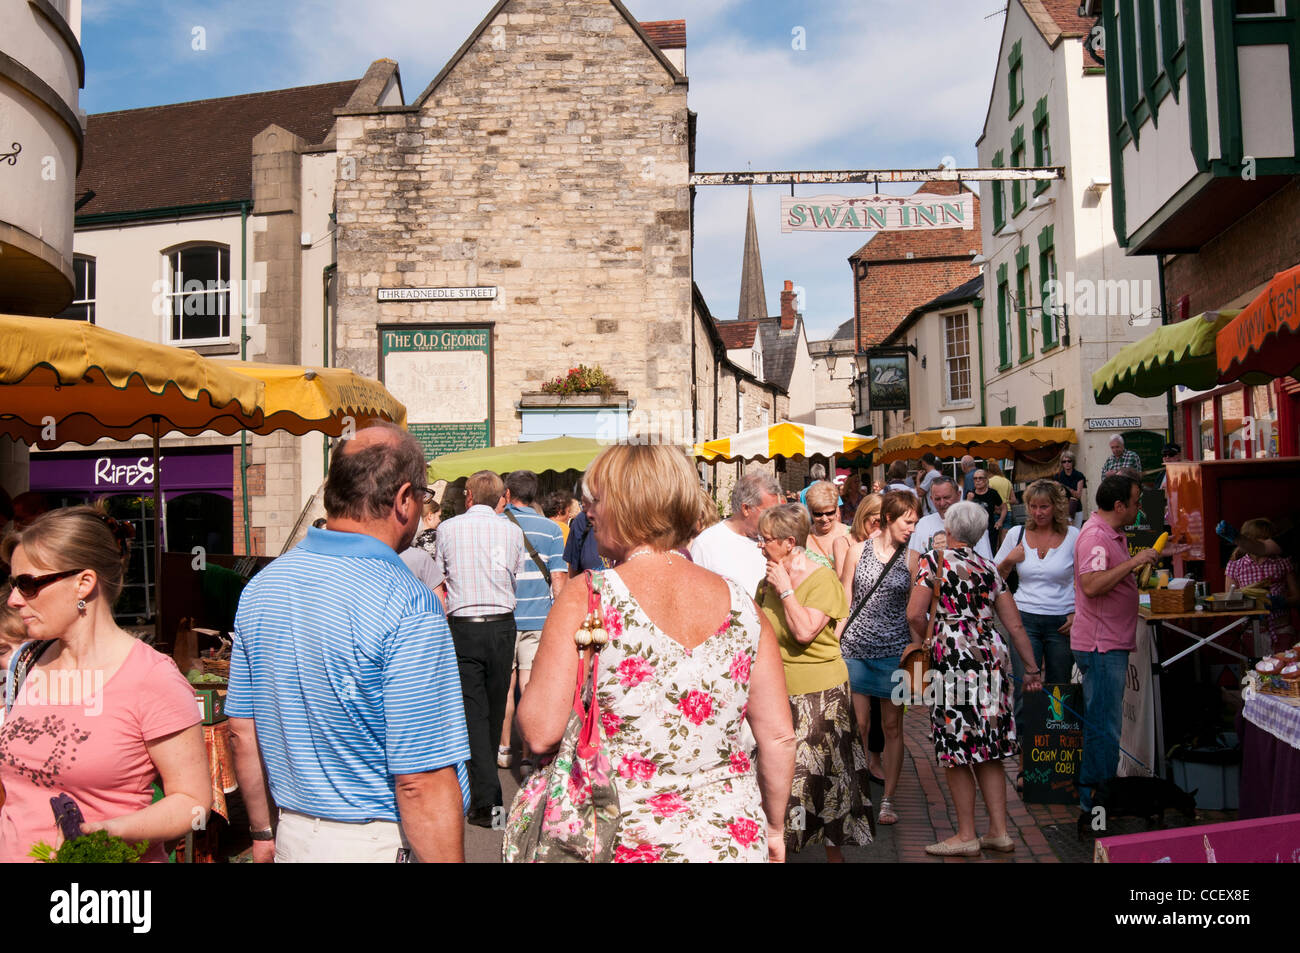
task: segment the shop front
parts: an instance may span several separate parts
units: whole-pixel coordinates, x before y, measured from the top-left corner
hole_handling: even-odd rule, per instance
[[[50,509],[104,499],[111,516],[133,522],[135,533],[124,590],[115,610],[119,620],[152,620],[156,603],[156,560],[154,552],[154,464],[150,453],[137,451],[93,452],[33,452],[30,463],[30,490],[43,494]],[[163,550],[184,553],[201,546],[204,553],[230,553],[233,545],[233,480],[232,447],[169,451],[160,460],[164,515]]]
[[[1236,383],[1206,391],[1194,391],[1180,386],[1175,397],[1182,414],[1186,444],[1183,449],[1188,460],[1265,459],[1300,455],[1300,382],[1289,376],[1255,385]]]

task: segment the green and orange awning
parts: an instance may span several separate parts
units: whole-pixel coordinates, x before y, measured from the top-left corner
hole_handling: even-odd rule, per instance
[[[1239,380],[1249,384],[1261,384],[1276,378],[1296,375],[1300,370],[1300,265],[1275,275],[1266,288],[1216,335],[1217,383],[1224,384]]]
[[[1092,383],[1098,404],[1109,404],[1118,394],[1131,393],[1141,397],[1158,397],[1180,385],[1199,391],[1211,389],[1217,385],[1216,336],[1240,313],[1236,311],[1215,312],[1211,311],[1173,324],[1162,326],[1141,340],[1125,346],[1109,361],[1093,374]]]

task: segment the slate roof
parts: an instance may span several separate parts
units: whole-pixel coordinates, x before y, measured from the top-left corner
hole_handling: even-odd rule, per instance
[[[780,316],[773,316],[758,321],[758,332],[762,345],[764,378],[784,389],[789,390],[803,324],[801,317],[796,317],[792,330],[783,332],[780,328]]]
[[[854,334],[854,323],[853,319],[849,319],[839,326],[831,337],[831,340],[853,340]]]
[[[344,106],[360,80],[355,80],[91,115],[87,121],[85,157],[75,188],[79,198],[92,189],[95,195],[77,210],[77,216],[148,211],[161,208],[252,199],[252,139],[271,124],[278,124],[313,144],[322,143],[334,125],[334,109]]]

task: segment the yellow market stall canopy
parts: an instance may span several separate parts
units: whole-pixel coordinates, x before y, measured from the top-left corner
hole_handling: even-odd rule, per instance
[[[1141,340],[1126,346],[1093,374],[1092,383],[1098,404],[1108,404],[1121,393],[1131,393],[1141,397],[1157,397],[1181,384],[1194,390],[1208,390],[1217,386],[1219,370],[1216,354],[1216,336],[1240,311],[1204,312],[1187,320],[1161,327]]]
[[[970,454],[975,457],[1000,459],[1013,457],[1019,453],[1055,448],[1059,452],[1060,448],[1078,441],[1073,428],[1061,428],[1014,426],[992,427],[960,427],[901,434],[885,439],[880,462],[888,464],[896,460],[908,460],[918,458],[929,451],[941,458]]]
[[[253,432],[266,435],[283,429],[298,436],[316,431],[336,438],[343,433],[349,419],[356,430],[378,420],[388,421],[404,428],[406,424],[406,408],[378,381],[360,376],[345,368],[318,368],[225,360],[216,360],[216,364],[234,373],[264,385],[262,404],[265,419],[262,425],[248,428]]]
[[[874,437],[788,422],[783,422],[695,445],[695,456],[705,462],[766,461],[777,457],[818,456],[848,458],[861,457],[873,453],[880,442]]]

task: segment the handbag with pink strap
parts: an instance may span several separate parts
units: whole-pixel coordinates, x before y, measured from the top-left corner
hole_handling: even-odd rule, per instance
[[[609,861],[613,855],[620,814],[615,776],[606,751],[595,683],[600,648],[607,640],[602,621],[599,599],[593,587],[591,573],[587,571],[588,615],[574,636],[580,655],[572,710],[562,740],[552,760],[528,778],[519,791],[508,814],[502,850],[503,863],[556,862],[576,863]]]

